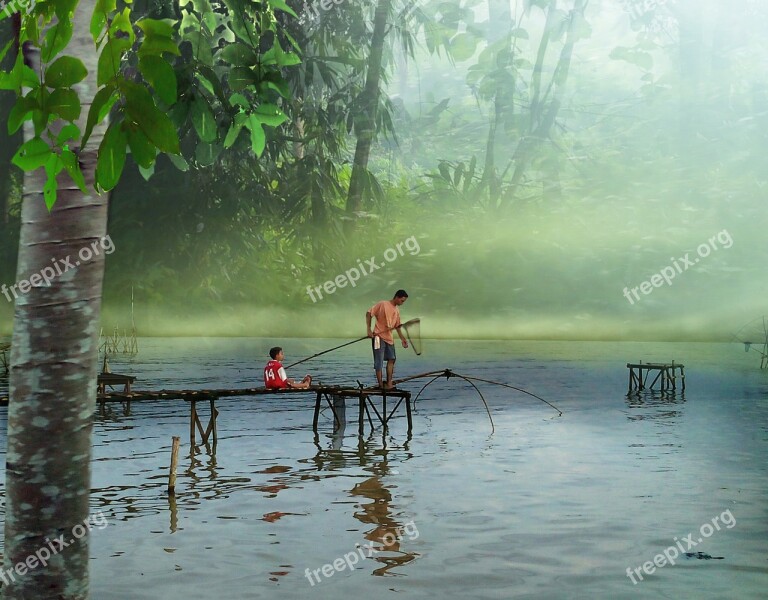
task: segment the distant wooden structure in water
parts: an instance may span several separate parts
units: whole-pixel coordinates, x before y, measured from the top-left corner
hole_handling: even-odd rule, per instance
[[[315,394],[313,429],[317,433],[320,411],[324,400],[333,412],[335,429],[342,426],[341,418],[337,411],[341,399],[352,398],[358,400],[358,432],[363,436],[366,416],[372,430],[376,429],[373,418],[374,414],[383,431],[387,431],[389,422],[401,405],[405,404],[408,433],[412,432],[412,416],[411,393],[405,390],[358,387],[350,387],[321,385],[303,389],[269,390],[263,387],[254,388],[193,390],[130,391],[135,377],[124,375],[103,373],[99,376],[97,400],[101,411],[105,411],[106,403],[122,402],[125,413],[129,414],[131,403],[135,401],[183,400],[190,403],[190,444],[196,445],[196,431],[200,433],[202,443],[207,444],[211,440],[215,448],[217,441],[217,417],[216,400],[227,397],[302,394]],[[197,403],[209,401],[210,411],[207,424],[203,428]],[[123,392],[105,392],[107,386],[124,385]],[[8,397],[0,397],[0,406],[8,406]],[[379,408],[374,402],[373,397],[382,397]],[[388,408],[388,401],[395,401],[393,408]]]
[[[641,391],[648,389],[653,391],[655,383],[660,382],[660,391],[665,392],[677,391],[676,371],[680,370],[681,390],[685,391],[685,384],[684,365],[674,363],[642,363],[641,360],[639,364],[626,363],[629,370],[629,385],[628,394]],[[656,374],[650,385],[646,385],[648,379],[652,373]]]

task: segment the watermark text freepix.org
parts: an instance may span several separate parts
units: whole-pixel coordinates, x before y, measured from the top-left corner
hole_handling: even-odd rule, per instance
[[[407,239],[384,251],[383,256],[386,262],[377,262],[375,256],[365,261],[357,260],[357,266],[349,269],[344,273],[336,276],[333,280],[329,280],[318,286],[307,286],[307,293],[314,303],[323,299],[323,291],[329,295],[334,293],[337,288],[342,288],[348,285],[355,287],[362,276],[368,275],[394,261],[399,257],[405,255],[406,249],[411,257],[420,253],[420,247],[415,235]]]
[[[46,567],[51,558],[83,537],[96,526],[100,529],[106,528],[108,524],[103,513],[99,510],[96,514],[90,515],[81,522],[74,525],[71,531],[72,538],[66,539],[65,533],[52,540],[48,538],[45,539],[45,545],[40,547],[34,554],[30,554],[24,561],[17,563],[9,569],[0,569],[0,579],[5,587],[16,581],[16,576],[22,577],[27,573],[41,566]]]
[[[68,271],[77,269],[80,265],[91,260],[103,250],[106,255],[114,253],[115,247],[109,235],[98,240],[94,240],[90,245],[82,247],[78,252],[77,259],[68,256],[63,259],[51,258],[52,266],[45,267],[38,273],[34,273],[27,279],[21,280],[9,287],[4,284],[0,287],[0,291],[10,303],[21,295],[27,294],[32,288],[41,286],[50,287],[52,281],[57,277],[62,275]]]
[[[722,230],[717,235],[710,238],[707,243],[700,244],[697,248],[698,257],[691,259],[688,253],[678,259],[670,258],[674,266],[670,265],[665,267],[638,286],[630,288],[624,287],[623,296],[632,304],[641,299],[638,294],[638,290],[644,295],[648,295],[656,288],[660,287],[665,283],[670,286],[674,278],[710,255],[712,251],[720,249],[715,242],[719,242],[722,248],[729,249],[733,244],[733,240],[727,230]]]
[[[348,568],[353,571],[356,564],[361,560],[372,556],[382,550],[375,547],[373,542],[370,542],[364,546],[357,545],[357,550],[347,553],[342,557],[336,558],[332,563],[328,563],[319,568],[312,570],[306,568],[304,574],[312,586],[322,581],[320,575],[327,578],[331,577],[337,572],[341,572]],[[419,536],[419,532],[414,522],[410,521],[401,527],[397,528],[397,533],[387,532],[381,539],[384,545],[384,551],[397,542],[403,539],[403,534],[407,535],[409,540],[416,540]]]
[[[8,0],[7,2],[3,2],[0,0],[0,11],[4,12],[8,18],[17,12],[21,12],[25,8],[28,15],[36,4],[35,0]]]
[[[712,518],[710,522],[704,523],[699,529],[700,536],[697,540],[693,540],[694,534],[690,533],[681,540],[674,538],[675,544],[653,557],[653,561],[647,561],[640,566],[634,569],[627,567],[626,574],[635,586],[638,582],[635,578],[637,576],[641,582],[643,578],[641,571],[648,575],[652,575],[657,568],[661,568],[668,564],[675,566],[675,561],[681,553],[685,556],[687,552],[721,529],[721,523],[731,530],[736,524],[736,519],[729,509]]]

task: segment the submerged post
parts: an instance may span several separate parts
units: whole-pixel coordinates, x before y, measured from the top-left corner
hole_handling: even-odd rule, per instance
[[[180,443],[180,437],[176,436],[172,436],[172,446],[170,470],[169,475],[168,493],[171,497],[175,495],[176,474],[178,463],[178,454]]]

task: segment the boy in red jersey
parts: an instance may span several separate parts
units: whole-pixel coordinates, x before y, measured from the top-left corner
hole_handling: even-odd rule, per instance
[[[301,382],[295,382],[295,380],[287,378],[282,362],[285,358],[284,353],[281,347],[273,347],[269,353],[272,360],[269,361],[264,370],[264,375],[265,385],[267,389],[284,389],[288,388],[295,389],[306,389],[310,387],[311,381],[311,376],[307,374]]]
[[[400,319],[399,308],[409,297],[405,290],[399,289],[391,300],[381,301],[374,305],[366,314],[367,336],[372,339],[372,343],[374,362],[374,367],[379,387],[388,389],[394,387],[393,378],[396,355],[392,333],[393,328],[400,338],[403,347],[407,348],[408,344],[400,329],[401,324]],[[382,377],[383,364],[386,359],[386,384],[383,386]],[[375,329],[371,329],[372,320],[375,320]]]

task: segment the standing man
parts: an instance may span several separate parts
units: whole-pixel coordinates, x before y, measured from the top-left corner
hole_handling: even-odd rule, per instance
[[[374,305],[366,314],[367,336],[372,338],[372,343],[374,362],[374,367],[379,387],[389,389],[394,387],[393,380],[394,367],[396,356],[392,331],[396,330],[404,348],[408,348],[408,344],[400,329],[401,324],[399,310],[399,306],[405,303],[408,295],[404,290],[399,289],[391,300],[381,301]],[[387,361],[387,371],[386,387],[382,382],[383,360]],[[371,329],[372,318],[375,318],[375,330]]]

